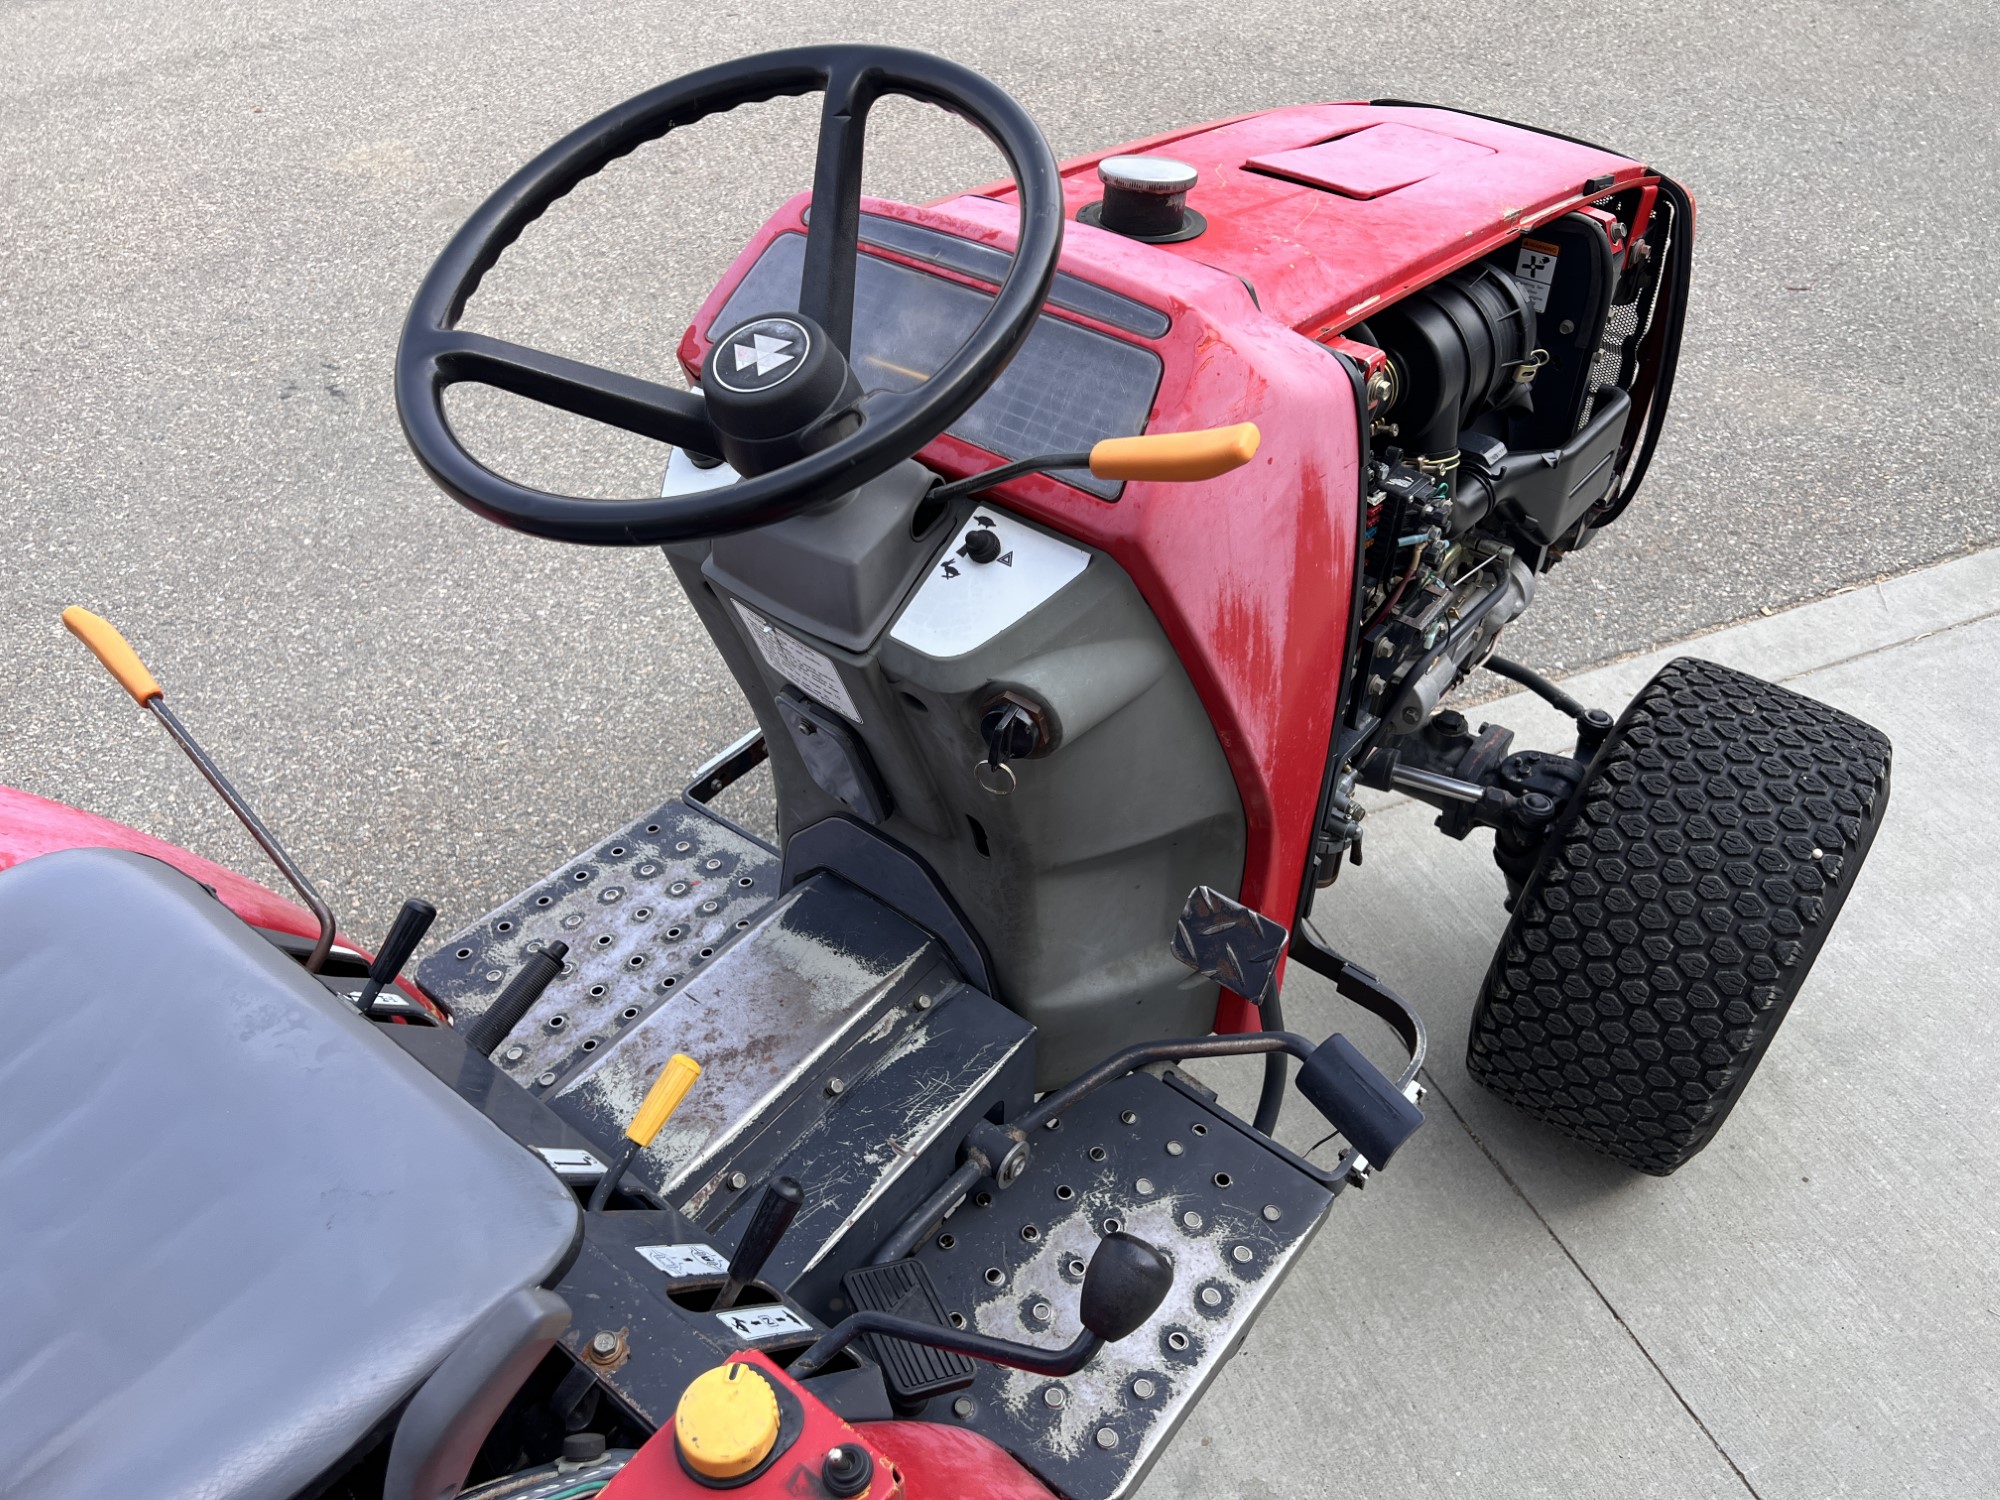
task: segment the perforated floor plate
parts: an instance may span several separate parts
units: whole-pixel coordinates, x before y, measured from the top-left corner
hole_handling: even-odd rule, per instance
[[[593,1055],[671,999],[676,990],[711,962],[778,894],[780,864],[777,855],[729,826],[677,799],[614,834],[449,940],[419,967],[416,978],[463,1023],[492,1005],[528,950],[559,938],[570,946],[564,970],[497,1052],[494,1060],[521,1084],[543,1094],[593,1062]]]
[[[1001,1443],[1072,1500],[1110,1500],[1133,1490],[1327,1215],[1333,1194],[1265,1149],[1229,1117],[1147,1073],[1108,1086],[1067,1113],[1059,1130],[1037,1132],[1031,1166],[1010,1190],[971,1198],[919,1250],[947,1310],[983,1333],[1052,1347],[1078,1332],[1076,1309],[1085,1267],[1101,1235],[1121,1228],[1154,1244],[1174,1263],[1174,1286],[1154,1319],[1071,1377],[1054,1379],[982,1364],[971,1390],[933,1402],[926,1418],[959,1423]]]

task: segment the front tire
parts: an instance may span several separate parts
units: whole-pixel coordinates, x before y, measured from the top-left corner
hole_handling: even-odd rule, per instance
[[[1847,714],[1744,673],[1690,657],[1665,666],[1627,707],[1522,890],[1473,1015],[1467,1061],[1470,1074],[1499,1097],[1641,1171],[1667,1176],[1705,1147],[1733,1109],[1802,985],[1859,871],[1888,801],[1891,749],[1887,736]]]

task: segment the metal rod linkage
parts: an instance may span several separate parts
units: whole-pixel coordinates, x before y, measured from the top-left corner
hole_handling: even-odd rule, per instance
[[[335,940],[335,921],[329,907],[306,876],[160,696],[153,696],[145,703],[169,733],[303,900],[321,927],[319,937],[303,967],[316,975],[323,967]]]

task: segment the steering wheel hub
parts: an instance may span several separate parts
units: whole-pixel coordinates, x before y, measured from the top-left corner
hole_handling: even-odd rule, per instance
[[[847,361],[822,328],[804,315],[769,315],[746,321],[716,340],[704,367],[701,383],[710,423],[720,440],[721,455],[742,475],[758,475],[783,468],[855,431],[864,419],[861,388]]]

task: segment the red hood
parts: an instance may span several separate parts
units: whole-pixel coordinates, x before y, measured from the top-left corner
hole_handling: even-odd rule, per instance
[[[1346,103],[1294,107],[1202,125],[1075,158],[1062,165],[1067,215],[1102,196],[1095,166],[1106,156],[1152,152],[1189,163],[1200,173],[1187,204],[1207,218],[1208,230],[1194,240],[1149,248],[1246,281],[1264,314],[1314,338],[1341,331],[1377,306],[1480,256],[1518,234],[1649,174],[1636,160],[1523,128],[1435,108]],[[1013,186],[1002,182],[935,206],[981,218],[969,200],[984,198],[1013,204]],[[1065,231],[1072,242],[1107,232],[1072,222]],[[1273,164],[1267,158],[1300,150],[1308,154]]]

